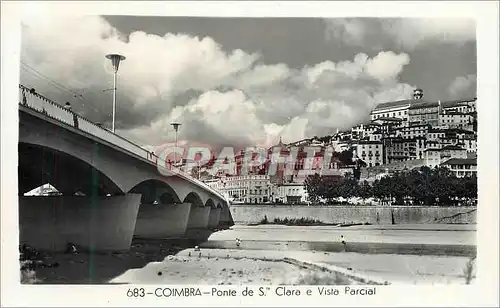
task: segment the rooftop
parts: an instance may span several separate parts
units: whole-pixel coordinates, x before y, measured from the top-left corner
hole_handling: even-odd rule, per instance
[[[379,118],[378,118],[374,120],[373,119],[373,123],[375,121],[383,120],[381,121],[395,121],[399,122],[403,121],[403,119],[395,117],[381,117]]]
[[[373,110],[379,110],[389,108],[402,107],[410,105],[412,109],[421,108],[426,108],[425,104],[431,104],[429,107],[438,106],[439,102],[428,102],[420,100],[410,99],[402,100],[382,103],[378,104]],[[457,106],[464,105],[469,102],[475,102],[478,98],[471,98],[469,99],[453,100],[441,102],[441,106],[444,108],[448,108]],[[420,105],[418,104],[423,104],[425,105]]]
[[[438,107],[439,105],[439,103],[437,102],[429,102],[423,101],[421,102],[416,102],[409,107],[409,109],[418,109],[423,108]]]
[[[466,150],[464,149],[463,148],[456,145],[448,145],[446,146],[445,146],[441,149],[444,150]]]
[[[452,110],[450,111],[446,111],[446,113],[442,114],[446,116],[447,115],[469,115],[473,113],[474,112],[461,112]]]
[[[474,102],[478,99],[476,98],[470,98],[468,99],[455,100],[445,101],[441,102],[441,106],[444,108],[448,108],[457,106],[462,105],[469,102]]]
[[[360,144],[382,144],[382,142],[378,141],[371,141],[365,140],[361,140],[357,143]]]
[[[457,128],[450,128],[452,129],[449,129],[441,130],[446,133],[459,133],[470,134],[474,134],[474,132],[473,131]]]
[[[374,110],[378,110],[382,109],[398,107],[402,107],[410,105],[418,100],[410,99],[408,100],[402,100],[390,102],[382,103],[378,105],[374,108]]]
[[[452,158],[440,164],[443,165],[477,165],[477,159],[473,158],[459,159],[461,158]]]

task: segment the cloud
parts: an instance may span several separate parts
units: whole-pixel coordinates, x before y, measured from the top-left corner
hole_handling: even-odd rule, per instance
[[[84,100],[55,88],[48,82],[23,71],[22,82],[35,86],[38,91],[57,101],[71,100],[76,110],[94,121],[109,124],[111,111],[111,93],[101,91],[113,87],[109,64],[103,56],[111,52],[123,53],[127,58],[120,66],[118,77],[117,131],[139,143],[153,145],[171,142],[174,138],[170,122],[178,121],[183,124],[179,131],[179,139],[221,146],[271,145],[276,143],[281,135],[285,143],[334,132],[337,128],[345,129],[366,119],[371,109],[382,101],[410,98],[414,86],[399,82],[399,76],[411,59],[407,54],[383,51],[371,58],[363,52],[343,61],[327,61],[300,68],[291,68],[282,63],[265,64],[261,55],[237,49],[227,52],[213,38],[170,33],[160,36],[135,31],[126,38],[100,17],[73,17],[64,19],[27,20],[23,33],[22,61],[77,93],[83,93]]]
[[[451,96],[457,98],[457,99],[467,97],[474,97],[478,94],[476,93],[477,83],[477,78],[475,74],[468,74],[470,75],[456,77],[452,82],[448,88],[448,91]]]
[[[348,44],[353,45],[362,45],[367,35],[367,28],[362,20],[358,18],[337,18],[326,20],[326,30],[325,34],[327,39],[339,39]]]
[[[389,80],[393,80],[401,73],[404,66],[409,64],[410,60],[409,56],[405,53],[399,54],[398,55],[391,51],[387,52],[382,52],[378,54],[375,58],[367,61],[366,66],[366,70],[368,74],[382,81]]]
[[[471,19],[451,18],[385,18],[381,19],[369,18],[337,18],[325,20],[325,34],[327,39],[339,40],[349,45],[380,48],[380,42],[392,42],[394,46],[408,50],[411,50],[422,44],[432,41],[436,42],[457,43],[459,44],[468,41],[476,40],[476,30],[475,21]]]

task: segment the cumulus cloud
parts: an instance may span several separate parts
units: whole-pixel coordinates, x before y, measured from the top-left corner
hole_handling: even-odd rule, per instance
[[[449,93],[452,97],[456,97],[458,99],[466,97],[469,98],[476,96],[477,78],[475,74],[468,74],[470,75],[456,77],[452,82],[448,88]]]
[[[327,61],[300,68],[292,68],[282,63],[264,63],[261,55],[240,50],[226,51],[212,38],[170,33],[160,36],[137,31],[125,37],[101,18],[93,16],[63,19],[26,20],[23,32],[22,61],[52,79],[62,83],[76,93],[83,93],[84,99],[71,96],[31,73],[22,71],[22,81],[36,87],[38,91],[58,101],[72,100],[77,111],[96,121],[109,124],[111,111],[111,93],[102,90],[111,88],[112,76],[104,55],[111,52],[119,52],[127,57],[119,69],[117,124],[118,132],[142,144],[155,145],[172,141],[174,137],[170,122],[177,121],[182,123],[178,139],[220,146],[272,145],[282,136],[285,142],[332,133],[338,128],[344,129],[367,119],[370,110],[380,102],[411,97],[413,86],[399,82],[398,77],[410,60],[408,54],[383,51],[372,57],[362,53],[344,61]]]
[[[451,43],[460,43],[475,40],[476,36],[476,28],[474,19],[452,18],[385,18],[381,19],[369,18],[337,18],[325,20],[325,34],[328,39],[333,39],[340,40],[347,44],[357,46],[378,46],[377,42],[390,40],[397,46],[410,51],[419,45],[431,41],[439,41]]]

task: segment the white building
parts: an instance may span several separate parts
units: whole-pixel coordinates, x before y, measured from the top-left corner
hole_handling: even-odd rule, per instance
[[[247,175],[243,176],[236,176],[224,177],[220,179],[218,184],[206,184],[216,186],[221,193],[227,195],[230,200],[232,201],[248,203],[268,203],[271,199],[271,184],[269,175]]]
[[[220,179],[210,179],[208,180],[204,180],[203,182],[212,188],[216,190],[220,191],[222,182],[221,181]]]
[[[378,141],[363,141],[358,142],[355,146],[355,153],[356,157],[360,159],[367,164],[368,167],[377,166],[383,164],[383,146],[382,142]]]
[[[468,153],[473,153],[477,152],[477,141],[475,136],[466,136],[459,140],[459,142],[455,145],[465,148]]]
[[[305,188],[305,185],[301,183],[286,183],[277,185],[275,189],[276,193],[274,197],[275,197],[273,201],[277,203],[281,202],[282,203],[304,203],[308,202],[308,194]]]
[[[406,121],[408,120],[408,111],[411,104],[412,100],[401,100],[403,101],[388,102],[379,104],[376,108],[372,110],[371,115],[371,120],[376,120],[380,118],[393,118],[397,117]]]
[[[461,177],[477,175],[477,159],[465,159],[453,158],[447,160],[440,165],[447,167],[458,177]]]
[[[338,152],[342,152],[350,149],[351,146],[350,143],[341,141],[332,141],[331,145],[334,151]]]
[[[437,129],[436,129],[433,128],[428,131],[426,136],[428,141],[438,141],[443,138],[445,137],[445,130]]]
[[[474,119],[474,115],[470,113],[459,112],[453,111],[448,111],[450,112],[443,113],[439,115],[439,125],[443,127],[454,128],[458,128],[471,129],[473,125]]]
[[[472,99],[458,100],[442,102],[441,107],[443,113],[454,112],[468,113],[472,113],[476,112],[476,108],[477,98]]]
[[[467,158],[467,153],[466,149],[463,148],[456,145],[448,145],[441,148],[441,157],[442,159],[447,158],[458,158],[463,159]]]
[[[431,128],[431,126],[427,124],[419,124],[417,125],[411,125],[403,127],[400,127],[393,130],[394,134],[392,134],[396,137],[401,137],[405,139],[411,139],[417,137],[425,137],[428,133]]]
[[[467,152],[465,149],[455,145],[448,145],[440,148],[427,148],[424,152],[424,157],[425,165],[431,168],[433,168],[440,165],[444,162],[450,159],[467,159]]]
[[[406,123],[409,119],[409,110],[412,104],[419,102],[423,96],[423,89],[415,89],[413,95],[413,99],[382,103],[373,109],[371,113],[371,119],[376,120],[382,118],[397,118],[401,119]]]
[[[424,151],[424,159],[425,165],[431,168],[433,168],[441,164],[441,149],[439,148],[429,148],[425,150]]]

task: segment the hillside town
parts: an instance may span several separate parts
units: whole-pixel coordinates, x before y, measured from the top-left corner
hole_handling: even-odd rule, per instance
[[[476,98],[448,101],[426,101],[422,89],[415,89],[411,99],[380,103],[371,112],[369,121],[356,125],[349,130],[339,131],[332,135],[291,142],[286,144],[280,139],[276,145],[268,149],[268,156],[278,153],[286,157],[298,147],[298,153],[293,153],[298,158],[291,163],[284,163],[273,165],[269,159],[261,166],[252,168],[246,172],[242,172],[244,152],[240,152],[235,158],[236,173],[230,175],[223,172],[213,175],[209,174],[204,166],[197,170],[197,176],[210,186],[222,192],[233,204],[242,203],[272,203],[301,204],[310,203],[304,181],[306,177],[299,175],[307,162],[307,154],[302,150],[306,148],[319,148],[315,153],[314,161],[320,160],[326,148],[334,151],[330,164],[329,175],[343,176],[347,174],[356,174],[360,182],[371,182],[393,174],[398,171],[409,170],[426,166],[430,168],[445,167],[457,178],[477,175],[477,123]],[[317,167],[317,173],[321,175],[322,169]],[[268,172],[270,168],[276,168],[275,172]],[[318,165],[313,162],[313,169]]]

